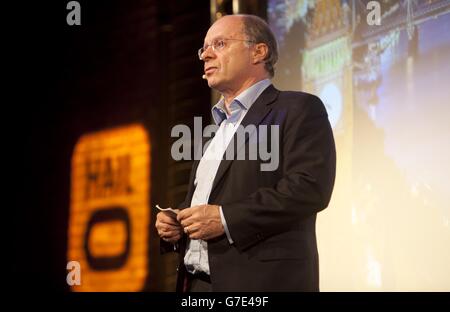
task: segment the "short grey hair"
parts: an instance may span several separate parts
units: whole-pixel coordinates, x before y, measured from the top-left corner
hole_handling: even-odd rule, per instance
[[[278,50],[276,38],[266,21],[259,17],[254,15],[241,14],[240,16],[243,18],[243,31],[249,40],[255,43],[263,43],[267,45],[268,49],[268,53],[265,59],[265,70],[269,73],[270,77],[274,76],[275,71],[274,67],[278,59]]]

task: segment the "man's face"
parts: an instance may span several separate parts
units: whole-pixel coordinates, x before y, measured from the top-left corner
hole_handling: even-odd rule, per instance
[[[212,25],[207,33],[204,41],[204,45],[209,47],[202,53],[202,58],[204,62],[204,71],[210,87],[222,92],[232,92],[238,90],[241,86],[251,74],[252,68],[251,48],[247,46],[245,40],[249,39],[243,33],[243,26],[240,18],[233,16],[227,16],[222,18]],[[236,40],[223,40],[224,46],[213,51],[210,45],[221,39],[238,39]]]

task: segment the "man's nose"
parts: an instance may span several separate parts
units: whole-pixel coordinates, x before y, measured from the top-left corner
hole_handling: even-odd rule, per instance
[[[214,54],[212,46],[207,46],[207,47],[203,52],[201,55],[201,59],[204,61],[213,57]]]

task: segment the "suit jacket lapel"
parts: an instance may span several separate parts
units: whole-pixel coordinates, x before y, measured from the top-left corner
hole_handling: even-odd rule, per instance
[[[253,124],[257,127],[268,113],[270,112],[271,108],[270,104],[274,102],[278,95],[279,91],[272,86],[274,85],[269,85],[263,92],[252,105],[242,121],[241,124],[244,128],[249,125]],[[234,155],[233,160],[222,159],[213,183],[210,195],[215,189],[234,159],[236,159],[237,152],[239,151],[242,146],[237,146],[234,150]],[[235,133],[227,149],[233,148],[232,144],[236,141],[237,134]],[[246,138],[245,142],[242,144],[246,144],[249,138]],[[223,156],[227,155],[227,151]]]

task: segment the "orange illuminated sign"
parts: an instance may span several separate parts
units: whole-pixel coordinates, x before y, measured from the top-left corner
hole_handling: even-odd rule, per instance
[[[68,261],[79,261],[81,270],[81,285],[70,286],[75,291],[138,291],[143,288],[148,272],[148,230],[150,222],[149,202],[150,186],[150,143],[147,133],[141,125],[131,125],[123,127],[111,129],[85,135],[80,138],[75,147],[72,159],[71,196],[68,243]]]

